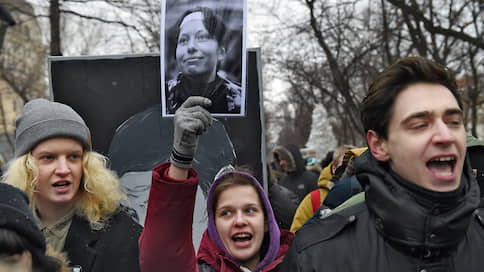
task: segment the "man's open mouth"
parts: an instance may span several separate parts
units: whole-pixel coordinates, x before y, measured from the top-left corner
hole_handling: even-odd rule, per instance
[[[456,157],[454,156],[446,156],[444,157],[435,158],[431,160],[429,160],[426,164],[427,166],[434,175],[444,177],[450,176],[453,174],[456,163]]]

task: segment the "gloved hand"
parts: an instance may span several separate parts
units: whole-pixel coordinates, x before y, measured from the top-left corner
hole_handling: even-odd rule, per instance
[[[198,140],[198,136],[204,133],[212,123],[212,118],[209,112],[203,107],[208,107],[211,105],[211,101],[207,98],[199,96],[191,96],[185,101],[175,113],[174,120],[174,138],[173,147],[170,159],[172,164],[180,168],[191,168],[191,164],[196,151]]]

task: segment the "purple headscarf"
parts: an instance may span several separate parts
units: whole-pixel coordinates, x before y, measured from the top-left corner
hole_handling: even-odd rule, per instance
[[[254,184],[257,189],[259,194],[261,197],[267,218],[266,218],[269,230],[268,232],[269,238],[269,244],[268,249],[264,257],[256,267],[253,272],[257,272],[274,261],[279,250],[280,244],[280,231],[274,216],[273,210],[265,193],[258,180],[248,173],[239,171],[227,171],[217,177],[210,187],[207,197],[208,229],[208,234],[211,240],[217,244],[234,262],[240,265],[240,263],[229,254],[222,241],[217,231],[215,224],[215,220],[211,205],[210,204],[213,191],[223,181],[225,176],[235,173],[247,177]]]

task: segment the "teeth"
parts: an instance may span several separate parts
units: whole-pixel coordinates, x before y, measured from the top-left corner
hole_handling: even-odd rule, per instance
[[[249,238],[252,236],[248,234],[238,234],[233,237],[239,239]]]
[[[451,161],[455,160],[454,157],[449,156],[447,157],[443,157],[437,158],[431,161],[437,161],[442,162]]]

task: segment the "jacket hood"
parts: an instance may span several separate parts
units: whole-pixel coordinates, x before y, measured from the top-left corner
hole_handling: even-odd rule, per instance
[[[260,257],[262,258],[260,262],[256,267],[253,272],[259,271],[267,265],[273,262],[277,256],[280,245],[280,232],[271,206],[269,200],[259,182],[256,178],[246,172],[236,171],[227,171],[216,178],[212,184],[207,195],[207,207],[208,221],[207,232],[210,239],[221,249],[227,254],[232,261],[240,265],[238,261],[232,258],[225,247],[217,231],[215,224],[215,220],[211,205],[212,194],[214,190],[219,184],[223,182],[225,176],[235,173],[245,176],[254,184],[262,200],[262,204],[265,210],[267,218],[266,219],[269,230],[264,234],[269,236],[269,240],[265,236],[264,240],[268,240],[266,255]]]
[[[365,189],[367,207],[375,217],[375,225],[378,231],[390,242],[408,249],[415,249],[410,253],[427,255],[441,254],[454,246],[463,239],[471,219],[473,211],[479,206],[479,188],[466,159],[459,187],[455,190],[447,192],[438,192],[429,190],[403,178],[396,173],[385,163],[377,161],[370,152],[366,151],[355,160],[355,173],[359,181]]]
[[[290,145],[285,145],[283,146],[281,145],[274,147],[273,152],[274,156],[284,160],[288,161],[288,173],[301,173],[305,171],[305,163],[304,159],[303,159],[299,149],[296,145],[288,144]]]

